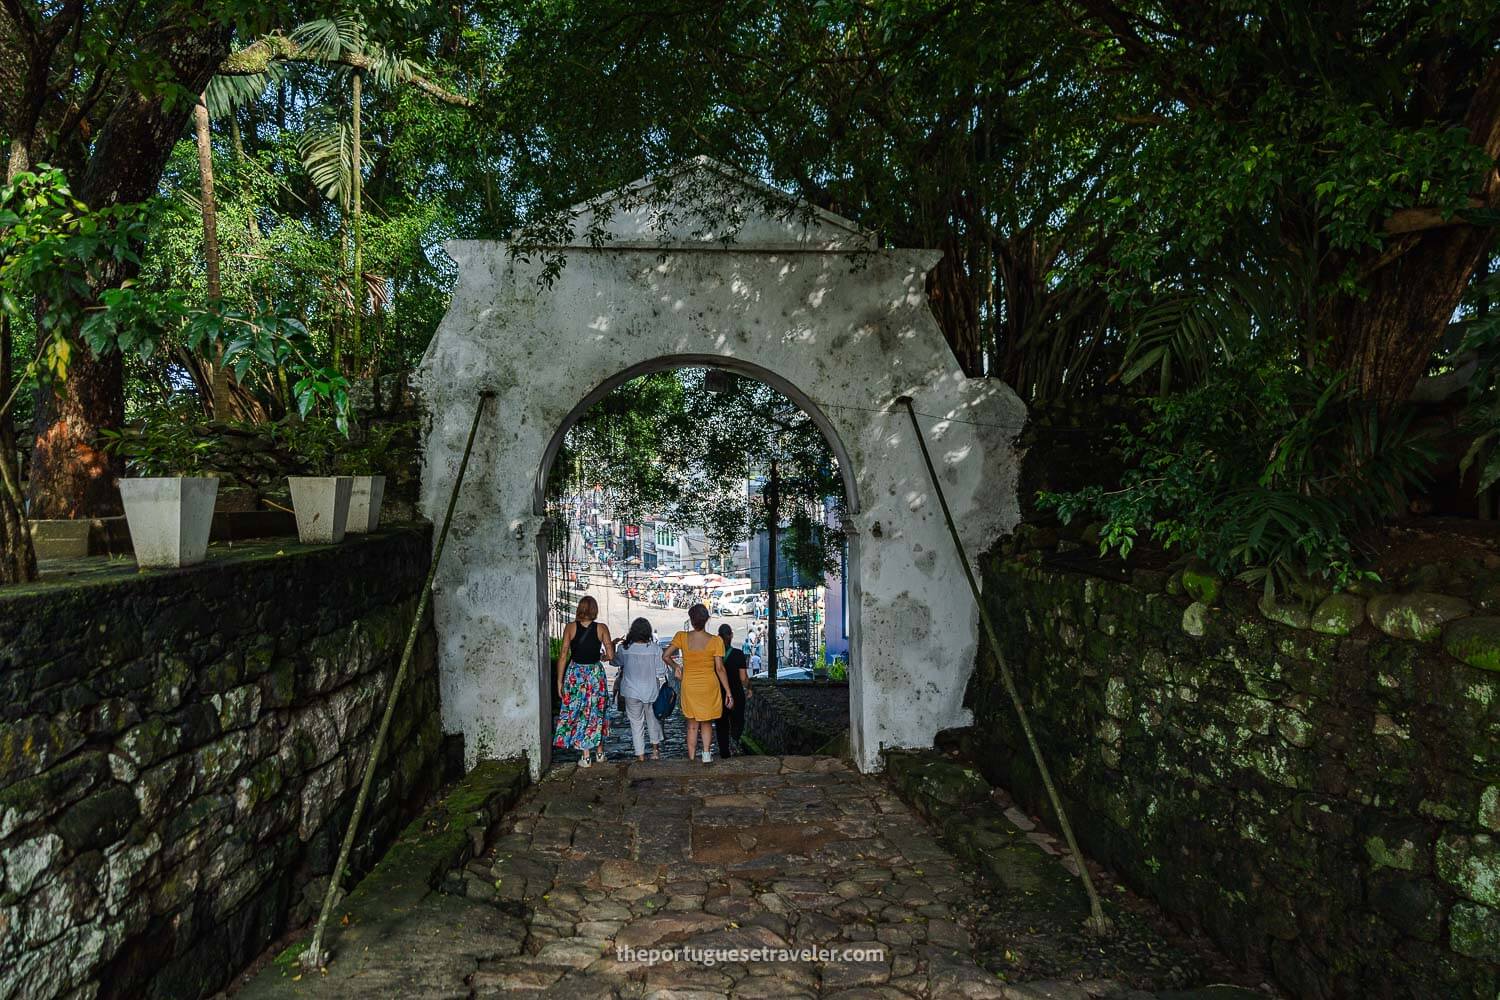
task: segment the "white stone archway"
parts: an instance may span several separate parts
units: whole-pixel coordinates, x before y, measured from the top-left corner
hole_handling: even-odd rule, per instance
[[[528,260],[500,242],[456,241],[447,246],[459,269],[451,305],[415,377],[428,414],[421,502],[429,518],[442,517],[481,389],[498,393],[479,432],[434,590],[444,730],[464,735],[467,761],[526,753],[537,772],[550,760],[544,686],[550,683],[538,597],[543,484],[562,434],[583,409],[617,383],[640,372],[688,365],[721,367],[763,380],[792,398],[818,422],[844,469],[848,504],[852,747],[861,770],[878,771],[882,747],[929,746],[937,731],[969,721],[961,702],[973,662],[978,618],[900,397],[912,396],[968,551],[981,552],[1018,522],[1016,441],[1025,408],[1006,384],[963,376],[927,306],[923,279],[940,255],[934,251],[880,249],[848,220],[805,206],[701,159],[668,178],[641,183],[577,211],[572,239],[555,248],[567,261],[548,284],[540,254]],[[712,204],[730,206],[727,214],[703,207],[704,184],[716,186]]]

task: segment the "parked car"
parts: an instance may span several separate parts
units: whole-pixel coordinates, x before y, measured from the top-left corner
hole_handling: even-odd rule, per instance
[[[752,595],[741,593],[720,598],[715,602],[714,613],[724,616],[745,616],[750,614],[756,604]]]

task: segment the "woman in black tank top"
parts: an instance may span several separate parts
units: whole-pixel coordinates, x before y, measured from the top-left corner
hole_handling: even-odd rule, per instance
[[[556,688],[561,707],[554,738],[554,747],[578,749],[581,753],[580,766],[589,767],[594,758],[603,759],[600,745],[607,726],[607,693],[602,660],[613,660],[613,644],[607,627],[597,621],[598,605],[593,596],[585,596],[579,602],[575,622],[568,625],[563,635],[556,667]]]
[[[586,626],[576,621],[573,626],[575,632],[570,645],[572,662],[582,664],[592,664],[601,662],[602,643],[599,634],[599,623],[591,620]]]

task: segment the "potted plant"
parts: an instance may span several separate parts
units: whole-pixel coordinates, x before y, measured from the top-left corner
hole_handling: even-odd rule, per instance
[[[166,412],[158,419],[148,419],[141,427],[117,432],[105,431],[106,447],[125,458],[128,472],[135,473],[118,481],[136,562],[143,568],[182,567],[202,562],[206,556],[219,480],[214,476],[197,475],[213,445],[212,439],[200,435],[192,422],[182,413]]]
[[[346,437],[336,421],[320,417],[308,417],[288,424],[284,432],[288,448],[301,462],[308,474],[288,477],[294,515],[296,519],[299,541],[308,544],[335,544],[342,541],[346,532],[353,484],[352,477],[340,474]]]
[[[402,428],[398,423],[383,423],[368,428],[363,444],[345,451],[340,461],[343,470],[351,474],[353,481],[347,531],[351,533],[368,533],[378,530],[387,477],[380,470],[385,467],[391,441]]]

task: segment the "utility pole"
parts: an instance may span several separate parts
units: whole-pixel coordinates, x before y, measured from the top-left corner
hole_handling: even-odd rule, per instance
[[[767,667],[769,680],[774,684],[777,678],[778,656],[776,619],[777,607],[777,553],[778,545],[777,534],[779,507],[778,498],[779,479],[777,464],[774,457],[770,463],[766,494],[768,543],[767,570],[768,602],[767,637]]]

